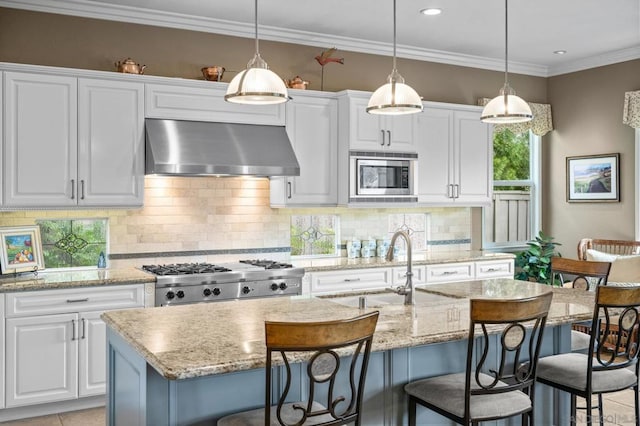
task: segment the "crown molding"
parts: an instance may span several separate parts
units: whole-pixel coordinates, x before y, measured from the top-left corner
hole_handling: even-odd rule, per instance
[[[254,23],[244,23],[119,5],[100,3],[88,0],[0,0],[0,7],[12,8],[90,18],[116,21],[195,31],[247,38],[254,38]],[[391,56],[393,51],[392,44],[352,38],[272,27],[261,25],[259,32],[260,39],[279,42],[320,47],[333,46],[341,50],[361,53]],[[542,77],[547,77],[625,61],[640,58],[640,47],[636,47],[575,61],[552,67],[520,62],[509,62],[509,72],[514,73]],[[402,45],[397,45],[397,56],[403,58],[497,71],[504,71],[504,59],[461,54]]]
[[[580,59],[549,68],[548,76],[550,77],[584,70],[613,64],[638,59],[640,58],[640,46],[618,50],[587,58]]]

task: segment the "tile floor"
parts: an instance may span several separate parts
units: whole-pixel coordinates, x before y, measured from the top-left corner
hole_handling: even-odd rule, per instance
[[[105,415],[104,408],[95,408],[86,410],[64,413],[9,422],[0,423],[5,426],[101,426],[105,425]],[[629,390],[611,394],[604,397],[604,403],[605,425],[612,426],[625,426],[634,424],[633,407],[633,393]],[[586,419],[584,410],[578,411],[578,426],[586,425]],[[579,399],[578,406],[582,405]]]

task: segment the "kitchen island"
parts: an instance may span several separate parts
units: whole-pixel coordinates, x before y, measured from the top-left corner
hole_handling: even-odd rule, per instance
[[[297,296],[111,312],[102,315],[108,326],[108,363],[107,418],[110,425],[178,425],[207,424],[224,415],[264,405],[265,352],[264,339],[264,321],[313,321],[353,317],[363,311],[349,305],[354,297],[316,298]],[[464,370],[470,298],[525,298],[553,290],[554,295],[541,355],[570,351],[570,322],[591,318],[593,294],[567,289],[553,289],[547,286],[509,279],[496,279],[425,286],[419,289],[416,306],[404,306],[402,296],[370,294],[371,302],[366,310],[380,310],[380,316],[374,339],[366,386],[363,424],[379,424],[394,425],[406,423],[406,400],[402,388],[405,382],[419,378]],[[549,389],[538,386],[536,417],[544,424],[567,424],[568,401],[556,395]],[[433,413],[420,411],[418,421],[424,424],[441,424],[444,420]],[[305,394],[304,382],[300,381],[294,385],[293,397]]]

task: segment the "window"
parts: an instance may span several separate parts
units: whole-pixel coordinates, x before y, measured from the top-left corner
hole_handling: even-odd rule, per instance
[[[494,170],[493,183],[493,198],[491,207],[483,208],[483,248],[521,247],[537,233],[540,227],[540,137],[530,132],[515,134],[508,130],[494,133],[493,147],[494,151],[493,166]]]
[[[54,268],[87,267],[87,266],[96,267],[100,259],[100,254],[107,255],[107,219],[68,219],[66,220],[40,220],[36,222],[40,227],[45,268],[49,269]]]
[[[291,215],[291,222],[290,238],[291,244],[291,256],[339,255],[339,236],[337,230],[339,225],[337,216],[333,215]]]

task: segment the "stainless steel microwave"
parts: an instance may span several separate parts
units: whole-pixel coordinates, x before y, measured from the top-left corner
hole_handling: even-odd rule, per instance
[[[364,152],[351,151],[350,156],[350,202],[364,201],[383,202],[417,202],[416,180],[417,166],[417,153]]]

